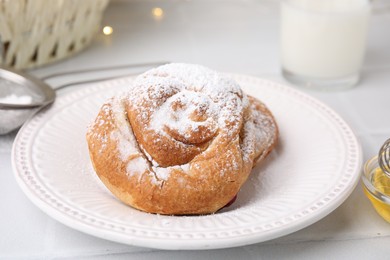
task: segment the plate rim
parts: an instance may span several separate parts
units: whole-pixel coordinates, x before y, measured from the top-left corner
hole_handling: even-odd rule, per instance
[[[288,93],[310,101],[323,109],[339,122],[345,126],[350,133],[356,146],[357,152],[357,160],[355,164],[356,171],[351,177],[351,184],[344,189],[328,203],[321,207],[320,211],[316,211],[316,214],[310,213],[293,221],[294,225],[284,225],[260,232],[253,232],[246,236],[229,237],[225,238],[218,237],[213,240],[206,238],[171,239],[150,237],[130,236],[127,234],[115,232],[107,229],[99,229],[85,222],[72,218],[68,215],[64,215],[61,211],[49,205],[39,197],[37,197],[27,184],[19,175],[21,175],[19,166],[20,162],[17,157],[17,150],[23,136],[28,130],[35,118],[42,116],[42,112],[47,111],[47,108],[40,111],[26,122],[18,132],[13,144],[11,157],[12,167],[14,174],[18,184],[27,197],[40,209],[54,219],[69,227],[100,238],[130,245],[160,249],[177,250],[212,249],[242,246],[266,241],[292,233],[310,225],[325,217],[342,204],[349,196],[358,184],[363,161],[362,147],[358,138],[353,130],[338,113],[321,101],[313,97],[306,93],[284,84],[251,76],[239,74],[228,74],[238,81],[249,81],[259,84],[264,84],[279,88]],[[135,76],[122,78],[94,84],[88,84],[89,88],[85,87],[81,89],[69,92],[57,98],[66,103],[66,99],[77,96],[82,97],[89,94],[104,90],[105,88],[133,81]],[[265,239],[263,235],[267,233],[271,233]],[[72,102],[78,102],[77,99]],[[156,242],[151,245],[150,242]],[[308,204],[311,205],[313,201]]]

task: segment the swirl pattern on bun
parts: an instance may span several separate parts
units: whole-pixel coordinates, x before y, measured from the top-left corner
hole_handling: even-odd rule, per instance
[[[254,165],[263,160],[275,145],[278,137],[278,130],[273,115],[262,102],[245,94],[234,80],[201,66],[185,64],[169,64],[148,71],[137,77],[133,84],[126,93],[109,99],[102,107],[97,117],[88,129],[87,138],[91,160],[97,174],[104,184],[118,199],[135,208],[151,213],[179,215],[206,214],[215,212],[223,207],[236,196],[240,188],[247,179]]]

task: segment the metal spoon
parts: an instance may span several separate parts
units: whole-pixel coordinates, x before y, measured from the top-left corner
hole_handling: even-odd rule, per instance
[[[32,102],[25,104],[19,104],[5,103],[0,101],[0,109],[10,110],[19,109],[24,109],[40,107],[50,103],[54,102],[56,96],[54,90],[48,85],[44,82],[26,73],[2,66],[0,66],[0,77],[1,81],[0,90],[0,95],[11,94],[17,91],[16,87],[18,87],[19,92],[22,92],[27,95],[32,96]]]
[[[131,64],[115,66],[86,69],[74,71],[68,71],[49,75],[38,79],[26,73],[18,71],[13,69],[0,66],[0,135],[9,133],[22,125],[28,118],[34,114],[41,108],[52,104],[55,100],[56,95],[54,91],[67,87],[80,84],[90,83],[117,78],[123,76],[135,75],[133,73],[129,74],[75,82],[58,86],[54,89],[42,80],[56,77],[91,72],[104,71],[127,68],[147,68],[165,64],[168,62],[154,62],[150,63]],[[6,102],[4,98],[15,93],[19,95],[27,96],[31,98],[31,102],[25,103],[14,103]]]

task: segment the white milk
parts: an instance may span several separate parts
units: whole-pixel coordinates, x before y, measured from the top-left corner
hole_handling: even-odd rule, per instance
[[[358,74],[362,64],[364,55],[368,22],[370,14],[370,5],[368,0],[287,0],[282,3],[281,16],[282,16],[281,31],[281,58],[283,69],[295,75],[304,77],[324,79],[331,78],[333,79],[346,77]]]

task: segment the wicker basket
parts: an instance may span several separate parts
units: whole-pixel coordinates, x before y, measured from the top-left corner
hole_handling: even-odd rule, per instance
[[[99,28],[103,12],[107,5],[109,0],[0,0],[0,55],[0,63],[15,68],[31,68],[52,62],[69,56],[81,50],[88,45]]]

